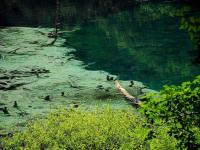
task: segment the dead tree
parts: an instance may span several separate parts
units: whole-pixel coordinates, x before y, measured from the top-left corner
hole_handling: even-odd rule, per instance
[[[56,0],[56,6],[55,21],[55,31],[49,34],[48,37],[51,37],[55,39],[49,44],[47,45],[53,45],[56,41],[59,35],[58,34],[58,28],[60,24],[59,20],[60,12],[60,1],[58,0]]]
[[[119,92],[123,95],[126,100],[130,102],[133,106],[137,108],[140,107],[141,101],[135,97],[128,93],[128,91],[125,91],[127,90],[123,88],[120,84],[118,80],[115,80],[115,85]]]

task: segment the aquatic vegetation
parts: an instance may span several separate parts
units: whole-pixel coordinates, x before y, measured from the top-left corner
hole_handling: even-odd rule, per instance
[[[131,112],[107,109],[103,110],[99,110],[88,112],[83,111],[79,110],[69,109],[71,110],[61,110],[56,112],[49,115],[47,119],[43,120],[39,120],[35,122],[31,122],[27,127],[25,131],[21,133],[16,133],[13,137],[9,137],[1,141],[1,147],[6,150],[7,149],[22,149],[22,148],[31,150],[40,149],[75,149],[73,150],[82,149],[134,149],[167,150],[171,150],[176,149],[177,142],[175,138],[171,137],[167,134],[168,128],[164,125],[161,127],[152,126],[151,128],[146,122],[145,119],[140,116],[136,115]],[[151,138],[149,137],[152,131],[154,132],[154,137]]]
[[[169,134],[174,136],[179,142],[179,148],[187,147],[188,150],[192,150],[197,149],[200,145],[200,116],[199,118],[200,112],[200,75],[194,81],[183,82],[181,86],[165,86],[161,91],[159,95],[149,95],[145,97],[146,102],[144,102],[141,110],[152,124],[161,126],[166,123],[170,129]]]

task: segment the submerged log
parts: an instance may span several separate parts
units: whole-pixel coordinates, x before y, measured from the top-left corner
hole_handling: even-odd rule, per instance
[[[21,49],[20,48],[16,48],[16,49],[10,51],[7,53],[16,54],[17,51]]]
[[[0,86],[0,90],[8,90],[13,89],[19,86],[21,86],[29,83],[2,83],[1,81]]]
[[[133,106],[137,108],[140,107],[141,103],[141,101],[135,97],[128,93],[128,91],[125,91],[127,90],[123,88],[120,84],[118,80],[115,80],[115,85],[119,92],[123,95],[126,100],[130,102]]]
[[[35,76],[39,77],[39,74],[49,73],[50,71],[43,68],[34,67],[36,68],[19,70],[5,71],[1,73],[0,71],[0,90],[9,90],[17,87],[23,85],[31,83],[32,82],[20,82],[17,80],[22,80],[27,77]]]

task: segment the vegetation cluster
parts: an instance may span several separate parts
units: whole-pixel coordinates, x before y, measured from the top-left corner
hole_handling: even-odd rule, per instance
[[[147,124],[146,119],[138,115],[135,115],[131,112],[122,111],[118,110],[110,110],[110,109],[91,111],[93,112],[87,112],[79,110],[72,110],[62,110],[54,113],[50,115],[47,119],[43,120],[39,120],[35,122],[28,125],[26,131],[22,133],[16,133],[13,137],[4,139],[1,143],[1,147],[4,149],[25,149],[29,150],[44,149],[50,149],[54,150],[59,149],[75,149],[73,150],[82,149],[148,149],[156,150],[164,149],[168,150],[171,149],[175,149],[176,143],[177,143],[176,139],[171,137],[167,134],[168,130],[168,126],[163,126],[155,127]],[[152,130],[154,130],[155,137],[149,138]]]
[[[200,114],[200,75],[194,81],[190,82],[190,81],[182,83],[182,86],[164,86],[163,90],[158,95],[152,94],[145,97],[146,101],[143,104],[141,111],[152,125],[161,126],[164,124],[170,128],[169,135],[173,135],[179,142],[178,147],[182,149],[186,147],[188,149],[194,150],[200,148]]]
[[[159,94],[151,94],[144,97],[145,101],[140,109],[141,114],[135,114],[132,112],[121,110],[113,110],[109,109],[92,111],[84,111],[80,109],[76,110],[72,109],[64,110],[60,110],[50,115],[45,119],[31,122],[27,126],[25,131],[17,133],[12,137],[8,137],[1,140],[1,147],[4,149],[137,149],[164,150],[183,149],[194,150],[199,148],[200,142],[200,128],[199,130],[200,122],[199,112],[200,104],[200,75],[193,81],[189,82],[185,82],[180,86],[165,86]]]

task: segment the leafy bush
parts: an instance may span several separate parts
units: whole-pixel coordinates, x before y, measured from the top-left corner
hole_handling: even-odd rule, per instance
[[[28,150],[45,149],[55,150],[60,149],[69,149],[73,150],[82,149],[92,149],[90,150],[99,149],[135,149],[139,150],[141,149],[164,150],[171,150],[176,149],[176,139],[167,135],[168,129],[165,125],[157,127],[148,126],[144,118],[141,118],[141,116],[135,115],[131,112],[125,112],[123,111],[107,109],[103,111],[98,110],[90,112],[83,111],[79,110],[64,110],[58,111],[50,115],[47,119],[43,120],[39,120],[34,122],[27,126],[27,128],[24,132],[16,133],[13,137],[4,139],[1,143],[1,147],[6,150],[7,149],[26,149]],[[149,138],[152,132],[153,131],[153,136]]]
[[[188,33],[190,40],[195,43],[198,43],[200,39],[200,17],[198,16],[189,16],[185,17],[182,17],[181,20],[181,25],[179,29],[184,30],[186,30]]]
[[[141,110],[145,115],[148,119],[148,121],[155,125],[162,125],[163,123],[167,124],[170,129],[169,134],[172,135],[179,140],[179,147],[182,148],[187,147],[187,149],[193,149],[191,150],[198,149],[200,146],[200,91],[200,75],[194,81],[190,82],[185,82],[180,86],[165,86],[163,90],[158,95],[152,94],[145,97],[146,102],[144,102]]]

